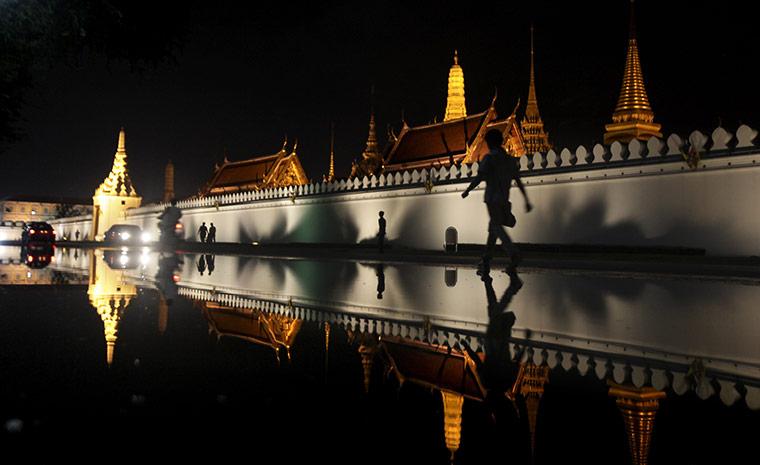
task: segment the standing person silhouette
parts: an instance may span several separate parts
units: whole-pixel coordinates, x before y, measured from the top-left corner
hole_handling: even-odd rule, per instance
[[[378,238],[378,244],[379,252],[383,254],[384,244],[384,238],[386,234],[386,220],[384,217],[384,212],[380,210],[379,215],[378,223],[379,227]]]
[[[203,222],[198,231],[199,236],[200,240],[201,243],[205,242],[207,234],[208,234],[208,229],[205,223],[206,222]]]
[[[208,243],[215,243],[216,241],[215,237],[216,231],[216,227],[215,227],[213,222],[212,222],[208,231],[208,235],[206,241]]]
[[[507,268],[507,272],[513,272],[521,260],[521,253],[506,233],[504,226],[514,227],[516,220],[511,211],[511,204],[509,200],[509,193],[513,179],[524,197],[526,213],[533,209],[529,201],[523,184],[519,176],[519,167],[516,159],[507,154],[503,147],[503,135],[499,130],[493,129],[486,132],[485,139],[489,151],[482,159],[479,165],[478,174],[462,194],[462,198],[466,198],[471,190],[478,186],[481,181],[486,181],[484,200],[489,214],[488,237],[485,249],[478,267],[480,273],[488,273],[490,269],[490,263],[493,257],[497,238],[501,239],[501,246],[510,258],[510,263]]]

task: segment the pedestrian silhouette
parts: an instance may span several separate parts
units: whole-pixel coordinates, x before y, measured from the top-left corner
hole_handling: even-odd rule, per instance
[[[380,253],[383,253],[384,245],[384,238],[386,234],[386,220],[384,217],[384,212],[380,210],[379,214],[378,225],[379,225],[378,238],[378,248]]]
[[[215,243],[216,241],[215,237],[216,233],[216,227],[215,227],[213,222],[211,222],[208,231],[208,235],[206,241],[208,243]]]
[[[383,264],[376,264],[377,287],[377,299],[382,299],[383,297],[382,295],[385,289],[385,285],[384,266]]]
[[[215,257],[214,255],[205,255],[209,277],[213,271],[214,271],[215,267],[214,263]]]
[[[197,268],[201,276],[203,276],[203,274],[206,269],[206,261],[204,255],[200,255],[199,259],[197,263]]]
[[[205,242],[208,233],[208,229],[206,226],[205,222],[203,222],[198,231],[200,242]]]
[[[501,299],[497,299],[493,286],[493,281],[489,273],[481,273],[481,279],[485,286],[487,301],[488,324],[484,340],[484,358],[475,352],[465,343],[465,347],[470,357],[474,361],[486,392],[486,404],[491,412],[498,428],[504,432],[498,435],[509,442],[514,442],[514,457],[519,458],[529,458],[530,451],[522,446],[530,441],[525,441],[528,430],[525,400],[519,391],[524,375],[524,366],[521,362],[527,344],[518,344],[522,347],[513,354],[511,348],[515,345],[511,334],[516,321],[515,312],[505,311],[523,284],[515,271],[509,272],[510,282]],[[526,337],[530,337],[530,331],[526,329]]]
[[[79,230],[76,230],[75,235],[75,237],[77,241],[79,240],[80,232]]]
[[[485,138],[489,151],[482,159],[479,165],[478,174],[462,194],[462,198],[466,198],[471,190],[478,186],[482,180],[486,182],[484,201],[489,215],[488,236],[484,252],[479,264],[479,274],[487,274],[490,269],[490,263],[493,257],[497,238],[501,240],[501,246],[510,258],[510,265],[506,268],[508,272],[513,271],[521,260],[521,252],[508,236],[504,226],[514,227],[516,220],[511,210],[511,204],[509,200],[509,193],[513,179],[524,197],[526,212],[530,212],[532,208],[519,175],[519,167],[515,158],[507,154],[502,146],[503,140],[502,132],[493,128],[486,133]]]

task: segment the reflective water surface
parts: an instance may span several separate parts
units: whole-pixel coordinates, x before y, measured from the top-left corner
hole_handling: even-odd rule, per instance
[[[345,261],[278,260],[250,257],[162,253],[148,249],[118,250],[55,249],[52,261],[13,247],[0,247],[0,364],[4,450],[19,463],[36,463],[75,457],[85,462],[198,458],[293,461],[326,459],[333,462],[468,463],[553,463],[570,460],[591,463],[707,463],[737,459],[750,453],[760,430],[760,346],[756,336],[760,323],[760,286],[717,280],[637,278],[528,269],[513,277],[497,271],[480,277],[474,268]]]

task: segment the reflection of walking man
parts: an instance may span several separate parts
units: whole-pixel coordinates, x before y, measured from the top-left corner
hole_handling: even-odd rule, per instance
[[[200,242],[205,242],[208,231],[208,229],[205,224],[205,222],[203,222],[198,231]]]
[[[502,147],[503,139],[502,133],[494,128],[486,133],[485,138],[489,151],[480,162],[478,173],[476,177],[462,194],[462,198],[466,198],[471,190],[478,186],[481,181],[485,180],[486,186],[484,199],[489,213],[488,237],[484,253],[479,266],[482,272],[488,272],[495,249],[496,239],[500,238],[502,247],[511,259],[507,271],[513,271],[520,262],[521,256],[519,249],[512,243],[503,226],[513,227],[517,221],[511,211],[511,205],[509,201],[509,193],[513,178],[524,197],[526,212],[530,212],[532,208],[519,175],[519,168],[516,158],[509,156]]]
[[[380,210],[379,215],[378,223],[379,227],[378,238],[378,244],[379,252],[383,254],[384,242],[384,238],[386,234],[386,220],[384,217],[384,212]]]
[[[217,240],[215,240],[216,228],[212,222],[208,231],[208,234],[206,242],[209,243],[213,243]]]

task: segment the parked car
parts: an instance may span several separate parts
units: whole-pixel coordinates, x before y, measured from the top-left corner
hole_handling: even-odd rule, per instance
[[[115,245],[133,245],[142,244],[148,241],[150,239],[143,232],[139,226],[123,224],[117,224],[111,226],[104,234],[104,242]]]
[[[21,236],[22,244],[27,244],[33,242],[55,243],[55,231],[49,223],[45,222],[30,222],[24,224]]]

